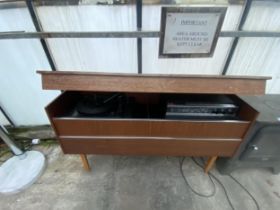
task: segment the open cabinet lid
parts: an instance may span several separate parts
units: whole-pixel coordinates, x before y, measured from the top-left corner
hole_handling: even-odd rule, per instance
[[[257,95],[265,94],[266,80],[271,79],[271,77],[242,76],[233,76],[187,75],[172,75],[132,74],[95,73],[91,72],[65,71],[38,71],[36,72],[42,75],[42,83],[43,89],[51,90],[78,91],[116,92],[134,92],[157,93],[185,93],[230,94]]]

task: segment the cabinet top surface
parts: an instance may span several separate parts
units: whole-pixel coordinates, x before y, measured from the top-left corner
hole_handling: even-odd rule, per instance
[[[100,76],[109,76],[130,77],[136,77],[143,78],[147,77],[160,78],[199,78],[218,79],[238,79],[259,80],[269,80],[272,78],[268,76],[255,76],[235,75],[211,75],[191,74],[147,74],[127,73],[108,73],[80,71],[52,71],[38,70],[37,73],[44,75],[44,74],[53,75],[75,75],[79,76],[79,75]]]
[[[167,75],[161,74],[157,75],[151,74],[127,74],[105,73],[84,72],[68,71],[38,71],[38,73],[42,75],[42,81],[43,89],[56,90],[81,91],[92,91],[115,92],[134,92],[157,93],[188,93],[231,94],[261,95],[265,93],[266,80],[271,79],[270,77],[251,76],[205,75]]]

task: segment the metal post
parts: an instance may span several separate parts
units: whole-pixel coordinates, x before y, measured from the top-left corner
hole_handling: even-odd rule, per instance
[[[37,32],[42,32],[42,27],[39,20],[38,16],[34,8],[34,6],[32,0],[26,0],[26,4],[27,6],[32,19],[32,20]],[[52,70],[55,71],[57,70],[54,60],[50,52],[47,42],[42,38],[41,37],[40,41],[47,58]]]
[[[1,106],[0,105],[0,110],[8,121],[14,128],[15,124],[9,116]]]
[[[222,73],[222,75],[226,75],[229,65],[236,49],[238,42],[239,38],[237,37],[235,37],[231,46],[231,48],[227,57],[226,60]],[[242,14],[238,27],[238,31],[241,31],[246,20],[250,9],[252,4],[252,0],[246,0]]]
[[[24,156],[24,152],[20,149],[17,146],[10,138],[7,134],[5,130],[6,130],[1,124],[0,126],[0,136],[1,138],[8,146],[16,156],[21,156],[21,158],[22,158],[26,157]]]
[[[142,0],[136,0],[136,7],[137,23],[137,31],[141,31],[142,29]],[[137,52],[138,68],[138,74],[142,74],[142,38],[137,38]]]

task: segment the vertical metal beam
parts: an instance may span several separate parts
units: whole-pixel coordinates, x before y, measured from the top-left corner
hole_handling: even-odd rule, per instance
[[[15,124],[9,116],[0,105],[0,110],[8,121],[14,128]]]
[[[142,0],[136,0],[136,7],[137,23],[137,31],[141,31],[142,29]],[[138,74],[142,74],[142,38],[137,38],[137,53],[138,69]]]
[[[222,75],[226,75],[229,66],[232,58],[236,49],[238,42],[239,38],[237,36],[236,39],[235,37],[231,46],[231,48],[228,55],[222,72]],[[246,0],[245,3],[243,11],[241,17],[238,27],[238,31],[241,31],[243,28],[245,22],[249,13],[252,4],[252,0]]]
[[[39,18],[34,7],[32,0],[26,0],[26,4],[32,19],[32,20],[37,32],[43,32],[41,24],[39,20]],[[52,71],[56,71],[57,69],[53,58],[50,52],[47,42],[46,43],[45,39],[40,39],[41,44],[45,53],[52,70]]]

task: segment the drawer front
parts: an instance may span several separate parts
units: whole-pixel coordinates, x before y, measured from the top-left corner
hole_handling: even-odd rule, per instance
[[[200,139],[170,139],[148,138],[109,138],[111,137],[103,138],[96,137],[94,138],[61,138],[60,140],[64,153],[69,154],[99,154],[122,155],[156,155],[185,156],[217,156],[231,157],[234,153],[238,147],[240,143],[240,139],[233,140],[225,139],[214,140]]]
[[[58,136],[149,136],[149,124],[145,121],[138,121],[132,122],[134,121],[118,120],[88,120],[80,119],[82,120],[76,119],[53,119],[54,124],[58,133]]]
[[[204,121],[190,121],[154,120],[98,120],[70,119],[54,118],[53,123],[56,129],[57,135],[61,137],[74,136],[122,136],[133,137],[137,136],[142,137],[167,137],[190,138],[242,138],[250,123],[246,121],[224,122]]]

